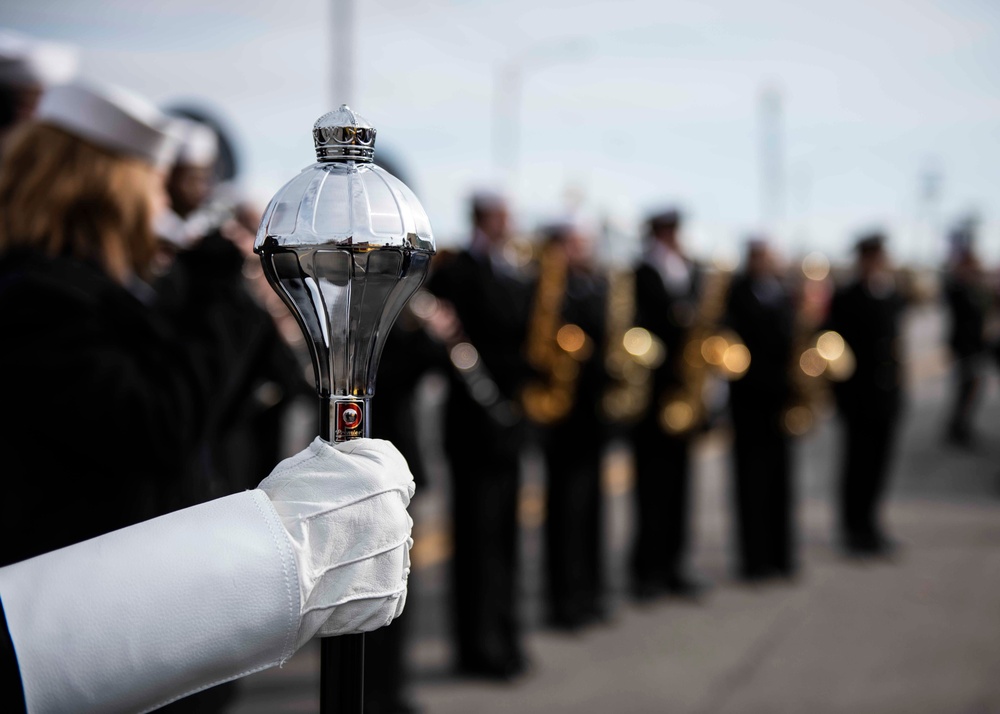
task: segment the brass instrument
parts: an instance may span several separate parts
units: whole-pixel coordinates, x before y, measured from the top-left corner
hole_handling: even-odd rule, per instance
[[[802,436],[813,428],[828,399],[828,381],[844,381],[854,372],[855,360],[853,353],[840,334],[833,331],[816,332],[823,312],[814,295],[821,291],[829,273],[829,262],[822,254],[814,253],[805,257],[801,267],[804,279],[795,321],[794,358],[789,366],[791,395],[782,415],[782,427],[790,436]]]
[[[405,308],[404,315],[411,316],[434,337],[443,343],[448,352],[449,360],[457,376],[468,394],[495,424],[502,427],[510,427],[517,423],[521,413],[517,406],[503,395],[483,361],[478,351],[465,334],[460,325],[452,333],[442,334],[433,326],[437,315],[443,309],[441,301],[425,289],[419,289]]]
[[[526,356],[529,364],[540,373],[540,378],[527,384],[521,392],[521,405],[527,417],[538,424],[547,425],[557,423],[567,416],[574,403],[581,365],[592,353],[593,347],[592,341],[578,325],[563,323],[562,314],[568,271],[568,262],[563,248],[551,242],[543,247],[538,259],[538,285],[529,321],[526,345]]]
[[[605,359],[605,368],[611,380],[602,397],[601,410],[604,416],[611,421],[625,424],[634,423],[644,414],[652,398],[653,384],[653,370],[663,362],[666,352],[661,340],[644,328],[634,326],[635,310],[635,288],[634,271],[630,270],[613,270],[608,274],[608,293],[606,318],[607,348]]]
[[[827,397],[827,381],[844,381],[852,375],[856,366],[853,352],[840,334],[834,331],[824,331],[812,336],[797,352],[798,358],[791,367],[793,395],[782,417],[782,424],[788,435],[801,436],[808,432],[814,425]]]
[[[667,432],[674,435],[690,434],[704,419],[706,410],[704,399],[705,386],[710,368],[729,381],[741,378],[749,367],[751,357],[749,351],[736,334],[729,330],[719,329],[718,324],[723,315],[732,275],[731,271],[715,268],[705,276],[706,284],[684,347],[682,364],[682,383],[680,387],[663,395],[659,415],[660,426]]]

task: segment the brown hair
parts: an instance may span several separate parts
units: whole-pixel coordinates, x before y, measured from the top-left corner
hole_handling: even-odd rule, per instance
[[[18,246],[34,248],[52,257],[67,255],[96,263],[115,280],[123,283],[131,272],[146,275],[155,244],[151,223],[154,168],[141,160],[116,154],[89,143],[56,127],[42,123],[30,123],[11,138],[0,165],[0,254]]]

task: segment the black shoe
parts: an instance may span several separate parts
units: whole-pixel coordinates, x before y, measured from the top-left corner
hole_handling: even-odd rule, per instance
[[[633,581],[631,588],[631,595],[634,601],[638,603],[648,603],[663,597],[667,594],[667,590],[663,585],[650,581],[643,580]]]
[[[877,553],[877,547],[873,538],[856,536],[848,536],[843,539],[842,548],[844,555],[849,558],[856,559],[866,559],[874,557]]]
[[[666,593],[672,597],[694,601],[700,600],[706,593],[708,589],[708,585],[687,576],[679,575],[675,575],[668,579],[666,585]]]
[[[422,709],[411,701],[401,700],[391,704],[372,703],[366,698],[364,704],[364,714],[420,714]]]
[[[549,628],[568,633],[577,633],[591,622],[584,615],[564,615],[552,615],[547,618],[546,623]]]
[[[850,558],[859,559],[892,558],[898,554],[899,546],[895,541],[881,534],[853,535],[845,537],[843,543],[843,549],[846,556]]]
[[[499,659],[481,657],[479,658],[465,659],[459,662],[457,669],[460,675],[480,679],[487,679],[497,681],[511,681],[526,673],[530,669],[529,661],[522,655],[513,655],[507,658]]]
[[[980,441],[970,428],[952,426],[947,432],[945,436],[945,443],[953,447],[973,452],[979,452]]]
[[[610,607],[602,600],[594,603],[587,609],[586,616],[589,622],[598,625],[602,625],[610,623],[612,619],[612,613]]]
[[[798,567],[794,565],[788,566],[780,566],[775,568],[773,572],[775,578],[790,583],[796,581],[798,577]]]
[[[760,568],[744,568],[739,571],[738,579],[741,583],[754,586],[762,584],[774,577],[772,571]]]
[[[897,541],[882,534],[877,534],[875,538],[875,556],[891,560],[899,556],[901,547]]]

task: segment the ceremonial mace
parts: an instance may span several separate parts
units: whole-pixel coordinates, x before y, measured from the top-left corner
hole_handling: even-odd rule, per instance
[[[380,354],[397,315],[425,278],[435,246],[429,221],[418,199],[403,182],[373,163],[376,129],[345,105],[317,120],[312,132],[318,161],[301,172],[276,193],[264,213],[254,245],[268,281],[293,313],[309,346],[320,405],[320,437],[335,444],[371,435],[371,404]],[[320,714],[361,714],[363,704],[364,634],[325,638],[321,643]]]

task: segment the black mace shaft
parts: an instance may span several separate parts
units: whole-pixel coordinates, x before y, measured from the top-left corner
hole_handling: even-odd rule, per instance
[[[320,677],[320,714],[362,714],[364,694],[364,633],[323,638],[321,642]],[[332,444],[371,435],[370,404],[369,400],[333,400],[320,398],[320,436]],[[356,422],[352,409],[357,410],[358,418]]]

